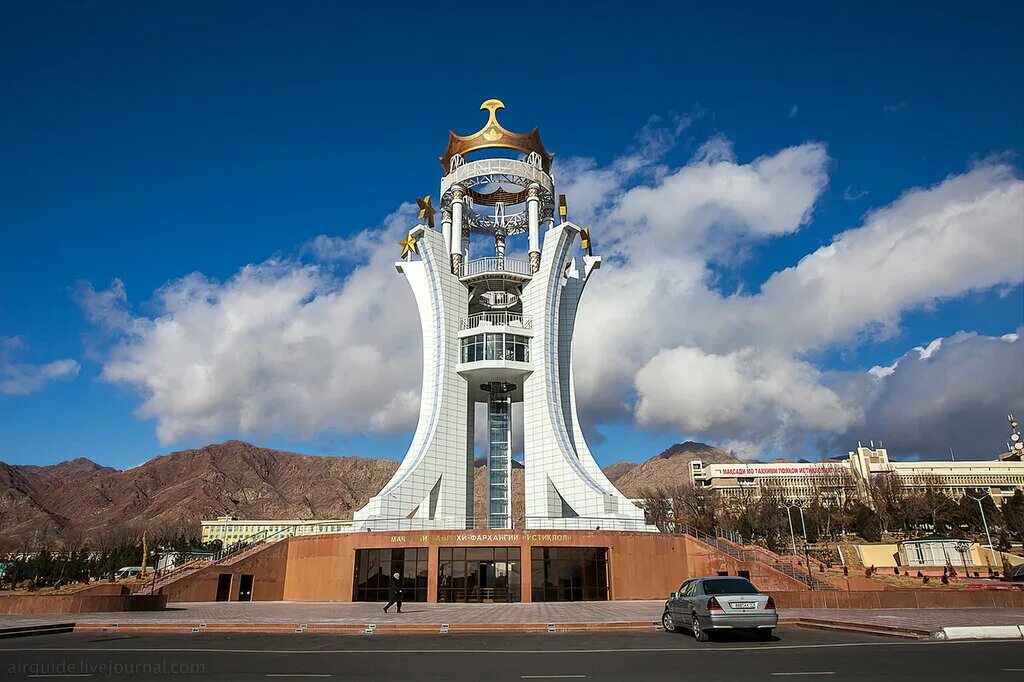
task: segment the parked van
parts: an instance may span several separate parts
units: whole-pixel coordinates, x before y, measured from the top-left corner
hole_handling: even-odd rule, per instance
[[[122,579],[129,579],[138,578],[142,572],[142,567],[138,566],[130,566],[128,567],[122,567],[115,572],[115,579],[121,580]],[[154,570],[151,566],[146,568],[147,573],[150,573]]]

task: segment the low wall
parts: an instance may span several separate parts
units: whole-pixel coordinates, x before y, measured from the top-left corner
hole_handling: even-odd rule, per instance
[[[90,595],[86,594],[52,595],[19,595],[0,595],[0,614],[64,614],[98,612],[139,611],[151,611],[162,610],[166,608],[167,599],[166,595]]]
[[[809,591],[789,592],[771,592],[778,609],[815,608],[887,609],[906,608],[977,608],[981,607],[1014,608],[1024,607],[1024,591],[959,591],[935,589],[931,590],[897,590],[841,592],[813,592]]]
[[[863,591],[882,591],[895,590],[899,589],[878,581],[863,577],[834,577],[819,573],[817,576],[819,580],[825,580],[841,590],[858,592]]]
[[[216,600],[218,583],[220,574],[231,574],[228,601],[237,601],[241,576],[247,573],[254,576],[252,601],[279,601],[284,599],[284,589],[288,550],[288,541],[281,541],[228,565],[212,565],[161,588],[161,592],[172,602],[204,602]]]

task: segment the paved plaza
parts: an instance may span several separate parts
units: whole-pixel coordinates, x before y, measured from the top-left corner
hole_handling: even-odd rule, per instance
[[[663,601],[640,601],[531,603],[525,604],[443,604],[407,603],[401,615],[392,610],[386,615],[379,603],[275,602],[220,602],[174,603],[166,611],[0,616],[0,629],[58,623],[181,624],[234,624],[247,625],[272,624],[525,624],[656,622],[660,620]],[[805,618],[846,624],[906,628],[933,632],[947,626],[1010,625],[1024,624],[1024,609],[992,608],[956,609],[791,609],[779,611],[783,619]]]
[[[324,602],[214,602],[172,603],[166,611],[0,616],[0,628],[64,622],[93,623],[144,623],[148,624],[207,623],[269,624],[284,623],[363,624],[528,623],[610,622],[617,621],[660,621],[663,607],[663,601],[616,601],[612,602],[565,602],[510,604],[452,604],[406,603],[399,615],[393,606],[386,615],[380,603]]]

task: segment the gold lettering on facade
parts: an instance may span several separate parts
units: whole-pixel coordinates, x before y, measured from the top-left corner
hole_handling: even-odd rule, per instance
[[[564,533],[459,533],[461,534],[440,535],[430,536],[425,534],[420,536],[414,537],[402,535],[391,535],[388,541],[392,543],[406,543],[410,542],[423,543],[428,543],[432,541],[436,543],[471,543],[482,542],[500,544],[517,544],[521,542],[541,543],[546,542],[568,542],[572,540],[572,535]]]

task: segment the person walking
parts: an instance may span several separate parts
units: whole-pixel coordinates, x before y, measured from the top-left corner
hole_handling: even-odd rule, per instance
[[[403,591],[400,573],[396,572],[391,578],[389,584],[389,601],[382,610],[386,613],[393,604],[397,604],[397,612],[402,614]]]

